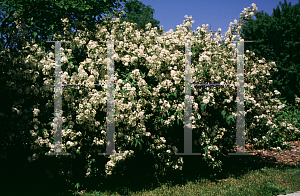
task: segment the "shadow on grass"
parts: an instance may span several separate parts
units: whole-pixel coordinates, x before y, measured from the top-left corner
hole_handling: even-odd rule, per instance
[[[270,168],[276,168],[280,170],[287,168],[295,168],[295,166],[280,166],[276,164],[274,159],[270,158],[266,158],[264,159],[258,155],[247,156],[235,155],[237,156],[232,156],[219,155],[223,163],[222,168],[222,172],[218,173],[211,169],[202,158],[202,156],[184,156],[184,163],[183,170],[176,173],[167,173],[167,175],[160,178],[159,183],[153,176],[154,170],[149,166],[153,165],[153,160],[144,156],[138,156],[141,158],[134,158],[130,159],[124,164],[126,168],[122,174],[111,176],[106,179],[95,178],[84,181],[84,188],[80,189],[89,191],[94,190],[101,192],[111,193],[112,194],[116,192],[121,195],[128,195],[133,192],[137,192],[145,190],[152,190],[167,182],[169,187],[177,185],[184,185],[188,182],[195,182],[201,179],[207,179],[214,183],[232,176],[236,178],[254,170],[258,170],[265,167]],[[61,180],[54,179],[50,179],[38,168],[36,168],[36,172],[32,173],[32,169],[26,169],[26,167],[20,167],[21,160],[16,159],[1,165],[1,175],[3,180],[2,185],[1,194],[6,195],[62,195],[75,195],[70,193],[71,188],[73,192],[76,191]],[[211,175],[216,172],[216,175]]]
[[[132,170],[129,170],[122,175],[117,176],[113,176],[107,179],[102,186],[95,190],[103,192],[115,193],[116,192],[121,195],[129,195],[130,192],[137,192],[145,190],[152,190],[165,183],[169,185],[169,187],[177,185],[184,185],[188,182],[195,182],[200,179],[207,179],[213,182],[220,182],[218,181],[230,177],[234,177],[236,178],[255,170],[259,170],[263,168],[277,168],[278,170],[282,170],[286,168],[299,168],[299,166],[279,165],[275,163],[276,160],[272,158],[266,158],[264,159],[258,155],[245,156],[243,155],[235,155],[228,156],[220,155],[220,159],[223,161],[222,172],[218,173],[209,167],[202,158],[202,156],[184,156],[184,165],[183,170],[176,173],[170,173],[163,177],[158,182],[153,178],[150,177],[151,175],[150,171],[145,168],[141,168],[143,161],[137,162],[134,164],[131,162],[128,163],[132,165]],[[141,171],[145,171],[145,173],[138,173]],[[216,173],[216,176],[211,174]]]

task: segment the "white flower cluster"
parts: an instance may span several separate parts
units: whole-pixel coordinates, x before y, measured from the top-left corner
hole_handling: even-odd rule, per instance
[[[113,168],[115,167],[116,163],[122,160],[124,160],[128,157],[131,157],[134,153],[134,151],[130,150],[131,151],[125,150],[125,152],[123,152],[122,155],[110,155],[109,157],[111,160],[106,163],[105,167],[105,171],[107,175],[112,175]],[[119,150],[118,154],[121,154],[121,153]]]
[[[104,141],[100,139],[99,141],[99,138],[94,137],[94,138],[93,142],[97,145],[103,145],[104,143]]]

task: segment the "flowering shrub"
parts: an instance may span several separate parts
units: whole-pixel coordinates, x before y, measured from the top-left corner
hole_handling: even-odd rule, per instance
[[[185,43],[177,40],[199,40],[192,44],[192,82],[197,83],[219,83],[234,84],[236,80],[236,60],[231,57],[236,55],[235,44],[231,42],[241,38],[236,34],[240,31],[243,20],[253,16],[257,9],[254,4],[253,8],[245,9],[238,22],[231,23],[224,42],[221,41],[220,29],[210,41],[211,33],[207,33],[207,26],[198,27],[195,36],[189,29],[193,22],[188,16],[183,25],[177,26],[175,33],[171,30],[165,34],[165,38],[158,37],[157,28],[151,29],[151,23],[146,26],[147,32],[141,32],[135,29],[128,22],[118,23],[118,19],[114,20],[106,18],[104,26],[97,26],[98,30],[94,33],[82,30],[76,37],[68,27],[66,18],[65,36],[74,43],[74,48],[62,50],[62,82],[91,84],[91,86],[66,86],[62,88],[63,110],[63,145],[62,150],[86,160],[86,177],[98,175],[100,166],[94,163],[98,152],[105,152],[106,131],[105,122],[106,115],[107,87],[106,81],[107,51],[106,43],[95,41],[118,40],[124,41],[114,42],[115,82],[115,99],[116,151],[125,155],[111,155],[105,166],[105,171],[107,175],[113,174],[114,168],[128,158],[138,153],[147,154],[157,161],[153,166],[156,170],[155,176],[161,174],[166,171],[181,170],[183,166],[183,159],[175,155],[178,150],[178,138],[182,139],[183,130],[184,96]],[[192,127],[195,134],[193,146],[194,151],[203,153],[203,157],[211,167],[221,169],[222,162],[217,158],[224,147],[229,147],[233,145],[236,132],[236,120],[232,117],[236,116],[236,88],[232,85],[219,87],[202,87],[192,86]],[[265,62],[256,58],[254,52],[246,51],[245,58],[245,107],[246,131],[249,140],[262,135],[256,142],[265,142],[265,145],[278,145],[283,148],[286,144],[281,140],[283,136],[275,137],[271,133],[283,133],[284,126],[280,124],[274,125],[279,121],[273,117],[280,113],[285,106],[280,101],[278,91],[271,92],[269,89],[271,82],[265,75],[269,76],[272,68],[276,71],[274,62]],[[24,48],[24,54],[30,50],[22,68],[9,71],[16,77],[30,73],[32,86],[18,84],[8,81],[8,85],[13,89],[20,88],[20,93],[28,94],[32,92],[42,102],[37,102],[32,111],[34,117],[30,125],[31,140],[36,141],[32,148],[38,149],[39,156],[54,151],[54,123],[48,118],[53,110],[53,89],[54,79],[53,75],[55,66],[54,53],[45,53],[34,43],[29,44]],[[74,63],[74,51],[79,49],[83,50],[88,54],[82,62]],[[19,116],[22,112],[20,100],[13,109]],[[290,130],[300,133],[297,128],[289,124]],[[96,88],[95,83],[105,85]],[[54,35],[57,40],[61,39],[59,35]],[[106,30],[108,26],[112,26],[111,31]],[[36,154],[30,160],[38,159]]]

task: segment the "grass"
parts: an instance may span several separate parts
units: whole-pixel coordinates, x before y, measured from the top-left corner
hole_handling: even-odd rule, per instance
[[[177,179],[165,183],[153,184],[151,188],[140,188],[140,185],[134,184],[117,189],[98,191],[89,191],[81,195],[88,196],[113,195],[189,195],[262,195],[275,195],[292,193],[300,190],[300,165],[294,166],[286,166],[274,167],[251,168],[247,169],[245,167],[241,166],[235,170],[229,168],[221,174],[214,176],[198,178],[192,175],[189,175],[185,178],[181,180]],[[237,164],[239,164],[244,161],[241,159]],[[242,168],[248,170],[243,171]],[[245,166],[249,167],[249,164]],[[202,175],[206,175],[203,172]],[[73,195],[79,195],[78,193]]]
[[[290,193],[300,190],[300,173],[299,166],[295,167],[267,168],[263,168],[259,170],[252,171],[243,175],[237,177],[233,174],[226,178],[217,180],[218,179],[208,179],[204,178],[194,181],[187,181],[186,183],[180,184],[164,183],[153,189],[144,190],[140,191],[130,191],[124,190],[117,192],[113,192],[109,191],[101,192],[93,191],[82,195],[89,196],[112,195],[274,195]]]
[[[204,178],[196,180],[190,180],[185,183],[174,184],[170,183],[164,183],[154,188],[135,191],[125,190],[126,188],[122,190],[113,192],[109,191],[101,192],[93,191],[83,194],[85,196],[115,195],[189,195],[248,195],[275,195],[292,193],[300,190],[300,168],[298,164],[298,167],[288,166],[277,168],[267,168],[265,167],[258,170],[254,170],[241,175],[236,176],[235,174],[231,174],[229,177],[221,179],[213,178],[215,179],[210,179]]]
[[[283,172],[279,170],[273,169],[264,169],[260,171],[253,171],[237,178],[233,177],[229,177],[218,182],[213,182],[210,180],[204,179],[198,180],[195,182],[189,182],[184,185],[177,185],[170,187],[168,185],[164,185],[152,191],[140,192],[132,194],[131,195],[194,195],[271,195],[284,192],[287,190],[299,190],[300,181],[297,183],[293,182],[293,186],[290,182],[294,180],[297,175],[299,180],[300,173],[299,170],[289,169]]]

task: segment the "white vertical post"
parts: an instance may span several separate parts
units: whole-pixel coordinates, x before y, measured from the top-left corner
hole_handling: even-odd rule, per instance
[[[114,111],[114,61],[113,57],[114,53],[114,41],[108,41],[107,44],[107,82],[108,80],[107,87],[108,87],[107,94],[107,121],[106,146],[106,153],[98,153],[98,155],[113,155],[118,154],[116,155],[121,155],[124,153],[115,153],[115,137],[114,139],[115,134],[115,130]]]
[[[55,69],[54,74],[55,78],[54,85],[54,93],[55,91],[54,100],[54,136],[55,152],[53,153],[46,153],[46,155],[70,155],[70,153],[63,153],[61,152],[62,148],[62,96],[61,98],[62,93],[62,89],[61,72],[62,72],[61,67],[61,52],[60,48],[61,46],[61,42],[70,42],[68,41],[46,41],[49,42],[55,42]]]
[[[238,41],[237,44],[238,53],[237,54],[237,121],[236,126],[237,130],[236,134],[237,152],[235,153],[228,153],[228,155],[255,155],[253,154],[245,153],[245,121],[244,117],[245,113],[244,108],[244,95],[245,97],[244,80],[244,41]]]
[[[192,113],[191,94],[191,80],[192,82],[191,73],[191,41],[187,40],[185,44],[185,94],[185,102],[184,121],[184,153],[176,153],[176,155],[201,155],[201,153],[192,153],[192,126],[191,119]]]

